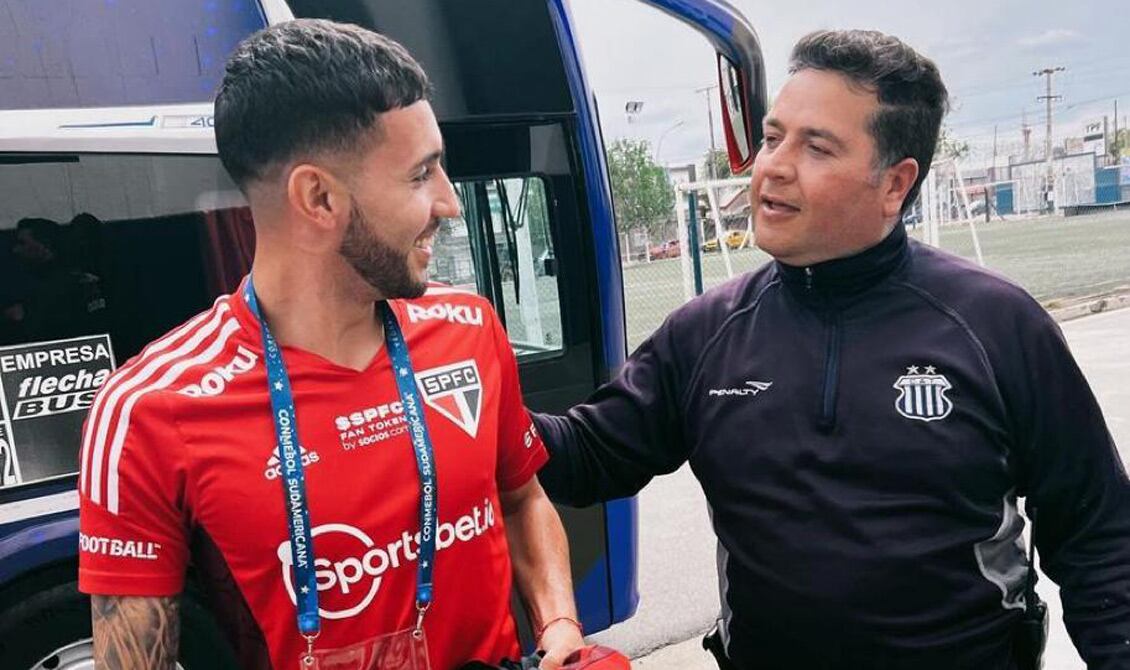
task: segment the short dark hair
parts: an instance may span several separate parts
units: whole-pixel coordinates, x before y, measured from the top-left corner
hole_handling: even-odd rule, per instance
[[[317,19],[300,19],[268,27],[247,37],[227,60],[225,74],[215,101],[215,135],[220,159],[235,183],[245,190],[248,183],[264,177],[270,169],[305,153],[351,150],[357,146],[365,133],[377,127],[379,114],[428,98],[430,86],[425,72],[404,47],[391,39],[358,26]]]
[[[17,221],[16,231],[26,231],[37,241],[51,249],[57,255],[62,250],[64,235],[64,231],[61,225],[55,221],[49,219],[36,217],[28,217]]]
[[[870,129],[876,145],[876,167],[882,170],[910,157],[919,163],[919,175],[903,203],[903,213],[913,205],[930,167],[938,140],[942,120],[949,108],[948,93],[935,63],[896,38],[877,31],[842,30],[813,32],[802,38],[793,49],[789,64],[789,73],[810,69],[839,73],[854,83],[874,92],[879,102],[879,110],[871,120]]]

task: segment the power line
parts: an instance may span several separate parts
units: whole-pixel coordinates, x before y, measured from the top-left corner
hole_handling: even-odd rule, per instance
[[[1079,74],[1072,70],[1062,78],[1063,88],[1067,89],[1092,86],[1096,83],[1122,73],[1130,74],[1130,64],[1123,66]],[[1033,88],[1039,85],[1030,81],[1021,81],[994,87],[994,88],[963,93],[955,93],[951,97],[959,103],[970,99],[997,94],[1008,94],[1011,90]]]
[[[1015,76],[1009,78],[986,83],[976,83],[954,88],[949,92],[955,97],[959,98],[990,93],[1002,88],[1017,88],[1032,85],[1032,82],[1019,79]],[[1099,71],[1090,74],[1102,74],[1130,67],[1130,62],[1113,68],[1112,64],[1124,60],[1130,60],[1130,53],[1078,62],[1072,62],[1071,73],[1084,73],[1093,68]],[[1072,75],[1067,75],[1069,81]]]
[[[1020,119],[1026,114],[1022,112],[997,116],[963,120],[951,126],[955,131],[959,128],[977,125],[987,125],[992,123]],[[1071,102],[1060,108],[1066,111],[1075,109],[1083,105],[1110,100],[1114,98],[1130,95],[1130,89],[1114,93],[1107,93],[1101,96]]]

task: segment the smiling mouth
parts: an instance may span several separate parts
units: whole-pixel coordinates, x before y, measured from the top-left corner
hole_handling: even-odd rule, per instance
[[[436,220],[418,237],[414,243],[414,248],[430,253],[432,250],[436,234],[440,226],[440,221]]]
[[[760,202],[763,207],[772,212],[787,213],[792,213],[799,212],[800,208],[784,201],[774,198],[766,196],[760,196]]]

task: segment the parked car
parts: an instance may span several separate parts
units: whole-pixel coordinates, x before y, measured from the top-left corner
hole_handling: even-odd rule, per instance
[[[649,257],[653,260],[659,259],[676,258],[680,256],[681,251],[678,239],[672,239],[649,248]]]
[[[730,230],[724,236],[728,248],[732,250],[739,248],[745,244],[749,238],[748,231],[744,230]],[[716,252],[720,250],[719,242],[717,238],[713,238],[703,243],[702,250],[705,252]],[[752,245],[751,239],[749,244]]]

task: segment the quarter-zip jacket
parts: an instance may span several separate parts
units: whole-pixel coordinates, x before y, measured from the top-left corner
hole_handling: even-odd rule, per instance
[[[856,256],[801,268],[774,262],[711,291],[680,308],[632,355],[616,378],[563,417],[543,415],[534,418],[552,456],[540,477],[552,498],[577,506],[634,494],[653,477],[689,461],[706,494],[719,546],[723,633],[729,655],[739,668],[959,668],[1005,670],[1012,667],[1010,642],[1023,602],[1027,564],[1016,498],[1023,496],[1040,510],[1034,532],[1044,571],[1060,585],[1068,631],[1091,669],[1130,668],[1130,485],[1093,395],[1052,319],[1020,287],[965,261],[908,239],[900,225],[882,243]]]

